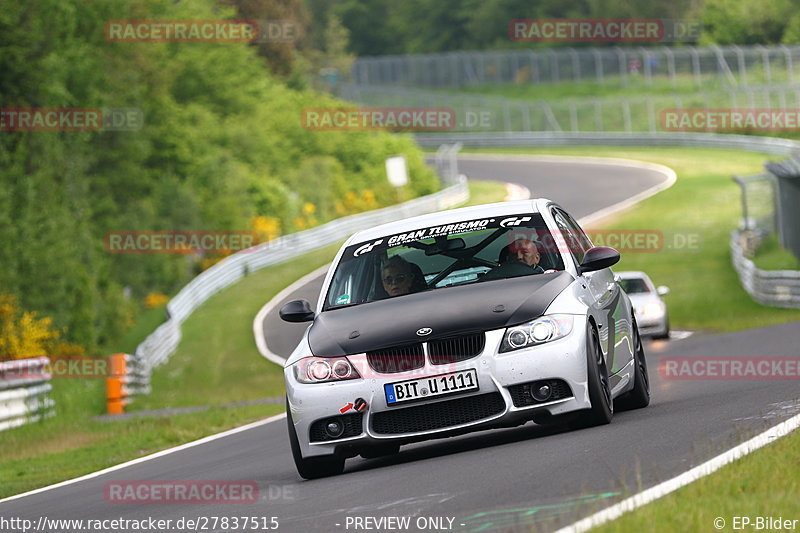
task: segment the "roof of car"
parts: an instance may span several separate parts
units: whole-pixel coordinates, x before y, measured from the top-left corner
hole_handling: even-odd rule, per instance
[[[392,234],[401,233],[423,228],[468,220],[479,219],[488,217],[535,213],[539,212],[537,206],[542,202],[548,202],[548,199],[530,199],[472,206],[426,214],[384,224],[355,233],[348,242],[352,243],[370,240]]]

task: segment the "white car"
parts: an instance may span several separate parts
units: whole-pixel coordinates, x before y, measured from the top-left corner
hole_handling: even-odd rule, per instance
[[[285,365],[288,431],[296,468],[304,479],[342,473],[346,458],[360,455],[367,458],[396,453],[402,444],[498,427],[509,427],[526,423],[576,422],[579,426],[610,423],[616,401],[634,409],[648,405],[650,397],[645,357],[629,298],[619,287],[609,267],[620,259],[613,248],[595,247],[571,216],[547,198],[470,207],[421,216],[371,228],[353,235],[342,247],[329,270],[315,307],[305,300],[290,301],[279,312],[289,322],[312,322]]]
[[[662,339],[669,338],[670,332],[669,320],[666,303],[661,298],[669,293],[669,288],[665,286],[656,287],[652,281],[646,273],[637,271],[627,271],[617,273],[619,283],[630,298],[641,334],[645,336],[651,336],[656,339]]]

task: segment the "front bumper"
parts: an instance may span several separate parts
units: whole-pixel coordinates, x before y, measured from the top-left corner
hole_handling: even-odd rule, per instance
[[[653,317],[644,317],[638,314],[637,313],[636,318],[640,335],[645,336],[662,336],[666,334],[668,330],[667,319],[667,315],[664,314]]]
[[[371,373],[367,378],[330,383],[306,384],[296,381],[291,366],[284,368],[289,406],[303,457],[335,454],[354,455],[372,446],[388,443],[406,443],[449,436],[496,427],[520,425],[536,416],[558,415],[590,407],[587,383],[585,349],[585,321],[576,315],[571,334],[561,339],[538,346],[501,354],[498,351],[504,330],[487,331],[485,347],[481,354],[465,361],[444,365],[432,365],[427,357],[424,369],[388,374]],[[392,406],[387,405],[383,384],[450,373],[468,369],[476,369],[480,390]],[[522,385],[541,380],[559,380],[568,387],[559,399],[526,405],[521,402]],[[320,426],[329,418],[346,417],[349,432],[341,438],[319,441]],[[365,399],[369,407],[360,414],[351,408],[343,414],[339,411],[359,398]],[[347,356],[358,369],[368,368],[365,354]],[[315,436],[312,443],[312,429]]]

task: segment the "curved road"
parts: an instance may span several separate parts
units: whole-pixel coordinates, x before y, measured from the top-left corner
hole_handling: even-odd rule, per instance
[[[712,457],[754,433],[800,411],[795,381],[686,381],[662,379],[658,366],[668,356],[709,357],[752,356],[797,357],[798,331],[797,323],[735,333],[648,344],[647,348],[654,397],[648,409],[617,413],[611,425],[575,431],[528,425],[405,446],[397,456],[376,460],[350,459],[343,476],[313,481],[300,481],[294,469],[283,419],[87,480],[0,504],[1,517],[40,518],[167,518],[223,516],[278,516],[281,531],[354,531],[354,518],[411,517],[410,528],[392,529],[393,523],[360,522],[375,531],[531,531],[547,531],[571,522],[621,498],[627,492],[654,485]],[[650,186],[662,177],[640,171],[578,164],[470,160],[462,160],[461,170],[472,177],[524,183],[537,196],[551,196],[580,217]],[[104,499],[103,486],[110,481],[253,480],[260,486],[259,500],[252,505],[147,504],[108,504]],[[445,527],[423,528],[433,520],[442,520]],[[269,344],[277,353],[286,353],[272,337]],[[293,335],[283,327],[281,337]]]

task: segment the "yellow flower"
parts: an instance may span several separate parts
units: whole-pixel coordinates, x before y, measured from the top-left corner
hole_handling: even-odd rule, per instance
[[[158,292],[151,292],[146,296],[145,301],[145,306],[149,309],[157,308],[166,305],[169,299],[165,294]]]
[[[36,312],[25,311],[17,307],[16,297],[12,295],[0,295],[0,359],[20,359],[51,354],[56,347],[53,343],[61,337],[61,332],[53,328],[51,317],[38,318]]]

